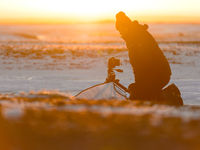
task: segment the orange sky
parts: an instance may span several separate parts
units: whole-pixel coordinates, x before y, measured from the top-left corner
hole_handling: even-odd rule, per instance
[[[86,22],[104,20],[114,20],[117,12],[121,10],[127,13],[131,18],[135,18],[143,21],[158,22],[185,22],[200,23],[200,10],[199,8],[200,4],[200,0],[120,0],[58,0],[0,0],[0,23],[56,23],[79,22]]]

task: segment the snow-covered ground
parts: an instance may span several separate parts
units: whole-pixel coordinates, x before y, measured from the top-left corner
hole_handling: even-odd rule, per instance
[[[134,78],[131,67],[128,61],[128,55],[125,44],[115,29],[114,24],[95,24],[91,25],[82,24],[78,25],[54,25],[4,26],[0,26],[0,93],[2,94],[9,93],[7,94],[33,91],[50,90],[56,90],[73,95],[88,87],[105,81],[107,70],[107,59],[114,56],[121,59],[122,63],[121,68],[125,71],[122,73],[118,73],[117,76],[120,80],[121,83],[127,86],[134,81]],[[181,91],[185,104],[194,105],[200,105],[200,47],[200,25],[180,24],[151,24],[149,30],[154,36],[167,57],[170,63],[173,72],[171,82],[177,84]]]

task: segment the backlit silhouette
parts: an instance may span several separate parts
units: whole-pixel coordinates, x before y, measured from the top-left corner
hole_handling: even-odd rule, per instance
[[[160,94],[162,89],[167,85],[170,79],[171,71],[169,64],[166,58],[155,40],[152,36],[147,30],[149,25],[142,25],[135,21],[131,21],[123,12],[119,12],[116,16],[116,27],[125,41],[129,52],[129,58],[134,72],[135,78],[135,83],[130,85],[129,87],[131,95],[130,98],[133,99],[157,99]]]

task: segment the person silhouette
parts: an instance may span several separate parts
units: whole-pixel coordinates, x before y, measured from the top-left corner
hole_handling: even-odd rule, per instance
[[[126,43],[128,49],[129,55],[129,61],[132,66],[135,78],[135,83],[129,85],[130,99],[149,100],[157,100],[163,88],[168,84],[170,80],[171,72],[170,66],[166,58],[153,37],[147,30],[149,26],[145,24],[143,25],[139,24],[138,21],[132,21],[128,18],[124,12],[119,12],[116,16],[116,28],[119,32]]]

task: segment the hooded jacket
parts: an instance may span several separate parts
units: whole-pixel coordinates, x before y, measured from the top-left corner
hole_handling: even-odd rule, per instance
[[[116,27],[125,41],[128,49],[129,51],[129,56],[130,62],[132,66],[135,77],[135,80],[136,84],[150,85],[153,84],[157,85],[161,88],[165,86],[169,81],[170,80],[171,72],[170,66],[166,58],[155,40],[151,34],[147,31],[148,27],[147,25],[140,25],[137,21],[133,21],[133,22],[122,12],[121,12],[116,15]]]

